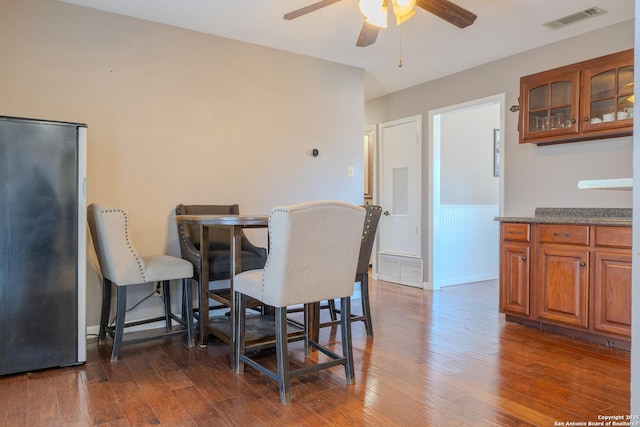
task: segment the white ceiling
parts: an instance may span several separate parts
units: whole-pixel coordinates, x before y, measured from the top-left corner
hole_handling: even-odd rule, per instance
[[[365,69],[365,96],[367,100],[534,48],[634,18],[634,0],[454,0],[457,4],[479,16],[474,24],[464,29],[460,29],[421,9],[407,22],[398,27],[390,20],[389,28],[380,30],[376,44],[359,49],[355,45],[363,20],[358,7],[358,0],[344,0],[291,21],[286,21],[281,17],[286,13],[313,3],[318,0],[61,0],[66,2],[188,29],[359,67]],[[593,6],[597,6],[607,11],[604,15],[572,24],[557,30],[549,29],[542,24]],[[401,55],[403,67],[397,67]]]

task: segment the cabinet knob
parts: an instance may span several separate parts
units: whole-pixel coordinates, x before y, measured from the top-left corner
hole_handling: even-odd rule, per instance
[[[521,256],[521,260],[526,261],[527,259],[527,257],[525,256]]]
[[[586,265],[586,263],[584,262],[580,262],[580,267],[585,267]]]
[[[571,119],[571,123],[574,124],[576,123],[576,120],[575,119]]]
[[[588,117],[584,117],[583,120],[584,122],[588,122],[589,120],[589,118]]]

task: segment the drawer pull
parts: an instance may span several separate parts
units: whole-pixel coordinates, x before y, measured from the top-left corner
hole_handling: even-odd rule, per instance
[[[565,237],[571,237],[571,234],[569,233],[559,233],[555,232],[554,231],[553,236],[558,237],[560,236]]]
[[[506,233],[510,234],[521,235],[524,233],[521,231],[517,231],[519,232],[513,231],[509,231]]]

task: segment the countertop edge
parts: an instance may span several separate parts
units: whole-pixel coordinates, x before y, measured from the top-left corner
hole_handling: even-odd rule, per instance
[[[496,217],[494,221],[515,223],[564,224],[593,225],[604,225],[613,226],[632,227],[632,218],[591,218],[569,217]]]

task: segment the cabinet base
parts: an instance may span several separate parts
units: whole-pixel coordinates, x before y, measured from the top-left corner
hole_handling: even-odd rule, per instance
[[[517,323],[522,325],[540,330],[549,332],[601,345],[626,351],[630,351],[631,345],[629,340],[608,336],[604,336],[551,324],[539,321],[521,318],[516,316],[505,314],[505,321]]]

